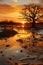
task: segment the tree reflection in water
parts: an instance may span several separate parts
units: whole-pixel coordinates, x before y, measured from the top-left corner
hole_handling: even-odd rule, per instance
[[[12,61],[11,62],[13,63],[17,61],[18,62],[27,62],[25,63],[30,62],[39,62],[39,60],[36,60],[40,58],[40,59],[43,58],[43,34],[39,34],[39,31],[38,33],[36,29],[33,35],[33,30],[31,30],[19,29],[19,33],[13,36],[14,37],[5,38],[5,40],[3,39],[0,40],[0,44],[1,42],[0,47],[0,52],[2,51],[4,53],[0,53],[0,54],[0,58],[2,54],[2,58],[3,57],[11,61],[8,62]],[[34,43],[35,46],[33,46],[33,41]],[[35,61],[32,59],[35,58]],[[33,36],[34,34],[34,38]],[[7,40],[7,41],[6,42],[6,40]],[[40,45],[39,46],[39,44],[40,44]],[[41,46],[41,44],[42,44],[42,45]],[[31,61],[32,60],[34,61]]]

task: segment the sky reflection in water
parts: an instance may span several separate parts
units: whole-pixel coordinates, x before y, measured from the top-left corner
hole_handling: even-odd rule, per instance
[[[0,65],[3,65],[4,64],[4,65],[6,64],[6,65],[10,65],[10,63],[13,63],[13,62],[26,62],[27,63],[27,62],[38,62],[38,60],[37,59],[33,60],[33,59],[29,59],[29,57],[32,58],[33,57],[33,58],[37,58],[38,56],[39,55],[40,57],[43,57],[43,51],[42,48],[39,47],[32,47],[32,45],[31,45],[31,47],[29,48],[29,44],[31,43],[32,44],[33,37],[32,36],[33,36],[33,33],[31,32],[31,30],[24,30],[24,29],[19,29],[18,31],[19,31],[19,34],[17,34],[12,37],[10,37],[11,38],[3,39],[2,40],[0,39],[0,42],[1,44],[0,44]],[[37,32],[38,34],[42,34],[43,35],[43,30],[39,30],[39,31],[34,31]],[[25,48],[23,48],[23,46],[27,46],[26,50]],[[22,43],[19,39],[21,39],[23,41]],[[35,53],[30,50],[32,50],[35,51]],[[9,46],[6,46],[6,45],[9,45]],[[42,54],[39,54],[41,52]],[[17,40],[19,40],[18,42]],[[32,49],[30,49],[32,47]],[[40,52],[39,50],[41,50]],[[29,57],[26,56],[29,56]],[[23,60],[23,61],[20,61]],[[34,50],[34,49],[36,49]],[[21,50],[23,50],[21,51]],[[37,52],[38,51],[38,52]],[[42,52],[41,51],[42,51]],[[10,60],[10,61],[9,61]],[[32,60],[33,60],[33,61]],[[4,63],[5,62],[5,63]]]

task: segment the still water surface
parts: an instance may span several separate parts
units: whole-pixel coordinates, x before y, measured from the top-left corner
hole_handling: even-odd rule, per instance
[[[28,30],[28,29],[22,29],[21,27],[20,29],[13,29],[16,30],[19,33],[13,36],[8,38],[6,37],[6,38],[3,38],[2,39],[0,38],[0,65],[10,65],[10,63],[14,63],[14,62],[22,62],[22,63],[25,63],[26,62],[27,63],[27,62],[43,62],[38,60],[39,57],[43,57],[43,30],[34,30],[34,29]],[[34,37],[36,37],[37,38],[37,42],[35,43],[35,46],[32,46],[33,45],[33,41],[36,39],[33,39],[33,35],[34,35]],[[35,34],[33,34],[33,31]],[[39,40],[42,39],[41,41]],[[39,38],[41,38],[39,39]],[[42,45],[40,46],[40,45]],[[39,35],[40,34],[40,35]],[[39,42],[40,42],[40,43]],[[41,47],[42,46],[42,47]],[[9,63],[10,62],[10,63]]]

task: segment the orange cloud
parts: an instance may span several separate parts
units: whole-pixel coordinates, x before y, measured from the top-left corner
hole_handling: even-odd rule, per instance
[[[3,14],[12,13],[13,12],[23,10],[21,9],[25,7],[23,6],[14,6],[6,4],[2,4],[4,5],[0,4],[0,15],[2,13]]]
[[[10,6],[12,5],[2,4],[4,5],[0,5],[0,13],[4,14],[14,12],[15,11],[14,7]]]
[[[24,6],[14,6],[3,4],[5,5],[0,5],[0,21],[3,20],[12,20],[18,22],[22,21],[19,19],[18,18],[20,15],[21,17],[20,13],[23,7],[24,9]]]

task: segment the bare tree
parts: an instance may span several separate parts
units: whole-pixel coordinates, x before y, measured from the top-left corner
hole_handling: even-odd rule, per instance
[[[23,15],[23,19],[26,19],[29,23],[31,20],[32,24],[32,27],[35,27],[35,23],[39,17],[43,16],[42,11],[43,8],[39,7],[41,6],[35,5],[25,5],[25,6],[24,10],[23,8],[21,14]]]
[[[35,28],[35,24],[38,18],[39,19],[41,17],[43,17],[43,8],[40,7],[42,6],[36,5],[25,5],[25,6],[24,10],[23,8],[21,13],[23,16],[24,17],[20,19],[25,19],[29,22],[32,23],[32,28]],[[33,44],[34,47],[35,45],[35,44],[37,41],[35,37],[35,29],[32,30],[34,40],[33,40],[32,44]]]

